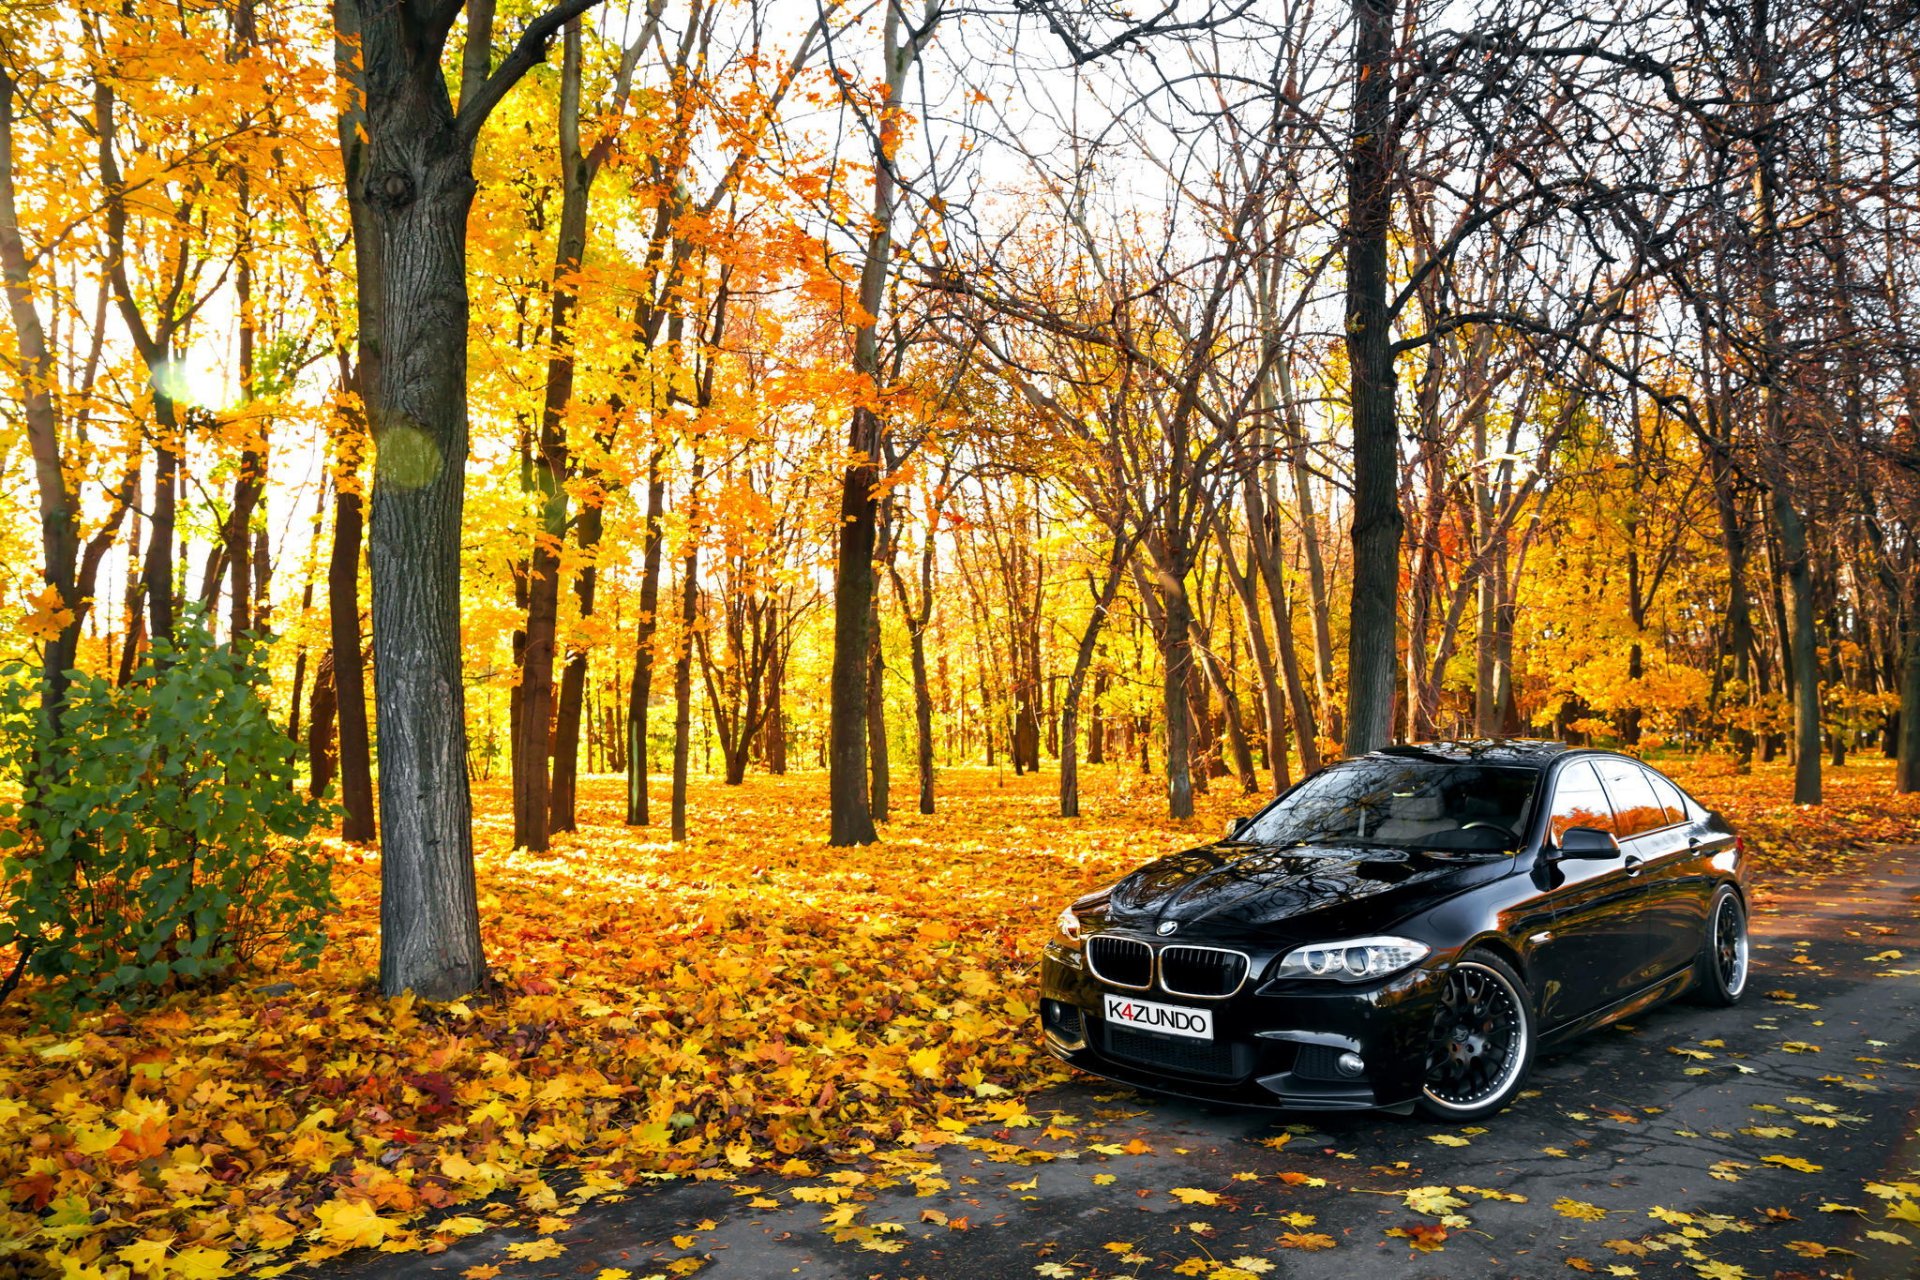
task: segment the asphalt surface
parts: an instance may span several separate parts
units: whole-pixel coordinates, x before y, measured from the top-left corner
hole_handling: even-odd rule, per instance
[[[939,1173],[856,1163],[821,1170],[840,1179],[667,1182],[588,1204],[553,1238],[566,1252],[546,1261],[516,1261],[506,1246],[538,1238],[525,1228],[476,1235],[443,1254],[344,1258],[327,1272],[356,1280],[458,1273],[497,1264],[503,1280],[596,1277],[607,1267],[633,1276],[947,1278],[1206,1275],[1225,1263],[1225,1279],[1607,1275],[1739,1277],[1920,1277],[1920,1184],[1920,1155],[1920,848],[1897,851],[1855,877],[1764,894],[1754,921],[1754,966],[1745,1003],[1727,1010],[1677,1003],[1586,1038],[1537,1063],[1526,1095],[1477,1131],[1382,1115],[1339,1117],[1233,1111],[1150,1097],[1087,1079],[1027,1101],[1037,1125],[973,1132],[974,1144],[933,1147],[916,1156]],[[833,1188],[811,1203],[792,1200],[794,1186]]]

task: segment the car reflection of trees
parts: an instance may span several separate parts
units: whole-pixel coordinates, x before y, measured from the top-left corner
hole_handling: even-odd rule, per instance
[[[1610,832],[1614,830],[1614,819],[1610,812],[1602,812],[1582,807],[1575,807],[1569,810],[1554,812],[1551,820],[1553,837],[1557,840],[1569,829],[1576,827],[1586,827]]]
[[[1159,902],[1175,899],[1183,909],[1196,909],[1204,913],[1215,900],[1240,901],[1249,896],[1249,890],[1270,893],[1281,892],[1317,903],[1354,901],[1398,885],[1444,873],[1443,863],[1401,850],[1366,850],[1358,861],[1336,856],[1292,853],[1284,850],[1256,850],[1229,860],[1207,849],[1168,856],[1135,895],[1123,886],[1114,893],[1119,906],[1135,911]]]

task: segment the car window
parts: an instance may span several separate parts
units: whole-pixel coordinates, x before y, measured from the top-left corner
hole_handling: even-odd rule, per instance
[[[1689,821],[1690,815],[1685,800],[1676,786],[1662,775],[1649,770],[1648,775],[1654,790],[1663,805],[1666,812],[1668,825]]]
[[[1310,777],[1259,815],[1237,838],[1256,843],[1306,846],[1356,844],[1466,852],[1497,852],[1518,847],[1540,772],[1531,768],[1460,763],[1409,756],[1367,756],[1331,766]]]
[[[1614,811],[1618,825],[1617,835],[1623,840],[1666,826],[1668,822],[1664,805],[1654,791],[1649,773],[1636,763],[1625,759],[1602,759],[1597,767]]]
[[[1574,761],[1561,770],[1556,783],[1553,808],[1550,821],[1552,836],[1556,841],[1571,827],[1589,827],[1617,834],[1615,821],[1607,798],[1590,764],[1585,761]]]

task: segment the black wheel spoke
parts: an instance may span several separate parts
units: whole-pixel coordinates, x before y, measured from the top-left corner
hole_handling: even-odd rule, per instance
[[[1517,1062],[1524,1053],[1524,1013],[1508,983],[1480,965],[1461,964],[1449,972],[1439,996],[1429,1044],[1426,1090],[1435,1100],[1454,1107],[1469,1108],[1493,1096],[1513,1078]]]

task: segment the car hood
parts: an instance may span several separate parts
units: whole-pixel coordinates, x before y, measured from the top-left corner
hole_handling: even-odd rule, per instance
[[[1112,925],[1153,931],[1172,921],[1181,934],[1268,932],[1302,940],[1348,932],[1376,932],[1465,889],[1506,874],[1514,864],[1510,855],[1438,855],[1374,848],[1274,848],[1223,841],[1159,859],[1118,882],[1109,893],[1106,919]]]

